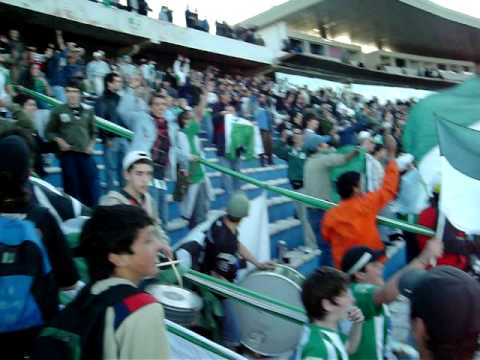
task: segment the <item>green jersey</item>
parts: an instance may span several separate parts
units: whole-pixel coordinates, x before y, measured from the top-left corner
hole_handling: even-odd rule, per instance
[[[309,324],[309,325],[301,341],[299,352],[298,352],[302,359],[307,360],[348,360],[349,358],[344,343],[345,338],[335,331],[315,324]]]
[[[365,318],[362,329],[362,335],[361,340],[356,352],[349,357],[354,360],[383,360],[387,354],[388,334],[388,328],[390,321],[388,309],[386,305],[377,306],[374,302],[374,294],[378,287],[371,284],[356,284],[351,285],[351,290],[356,302],[356,306],[360,308]]]

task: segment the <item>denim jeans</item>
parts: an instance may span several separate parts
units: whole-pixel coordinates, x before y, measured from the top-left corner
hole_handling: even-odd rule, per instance
[[[209,114],[205,114],[202,120],[202,129],[206,132],[208,141],[211,144],[213,141],[213,131],[212,116]]]
[[[122,163],[125,156],[128,151],[129,144],[127,139],[117,137],[112,139],[111,140],[111,147],[104,145],[104,152],[105,170],[107,190],[108,191],[121,188],[124,186],[123,167]]]
[[[195,202],[191,216],[189,220],[189,226],[188,224],[189,229],[193,229],[199,224],[207,220],[210,202],[208,195],[206,183],[204,180],[203,182],[199,184],[199,187],[197,195],[194,201]]]
[[[53,86],[52,89],[53,97],[63,103],[67,102],[66,101],[66,96],[64,87],[60,86]]]
[[[240,345],[241,338],[239,320],[234,308],[233,300],[227,299],[222,301],[224,315],[221,320],[222,322],[222,344],[228,348],[233,349]]]
[[[333,266],[333,262],[330,244],[323,239],[321,232],[321,223],[324,217],[325,211],[320,209],[314,208],[307,208],[307,213],[309,222],[314,233],[315,234],[318,247],[321,251],[320,260],[320,266]]]
[[[62,176],[64,192],[77,199],[83,204],[89,207],[95,206],[98,202],[100,194],[100,190],[98,178],[98,172],[95,161],[92,155],[70,151],[59,153],[60,164],[62,171]]]
[[[241,185],[240,180],[223,173],[222,178],[224,188],[228,197],[232,195],[236,191],[240,189]],[[221,166],[227,167],[235,171],[240,172],[240,159],[231,160],[225,157],[219,156],[218,158]]]
[[[168,218],[168,201],[167,196],[166,181],[165,184],[165,189],[162,189],[157,186],[153,185],[149,187],[150,194],[156,203],[158,210],[158,215],[162,223],[162,228],[167,232]]]

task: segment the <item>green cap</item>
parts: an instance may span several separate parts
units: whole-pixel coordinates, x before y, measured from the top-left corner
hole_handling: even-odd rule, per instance
[[[227,214],[235,218],[242,218],[248,216],[249,212],[249,200],[247,196],[242,192],[235,192],[230,198],[227,207]]]

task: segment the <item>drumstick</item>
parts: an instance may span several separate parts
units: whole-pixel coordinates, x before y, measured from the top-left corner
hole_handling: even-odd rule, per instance
[[[161,267],[165,266],[172,265],[180,263],[180,260],[172,260],[170,261],[159,263],[156,264],[157,267]]]

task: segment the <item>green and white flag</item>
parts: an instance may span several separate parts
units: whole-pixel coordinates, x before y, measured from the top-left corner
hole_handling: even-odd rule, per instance
[[[254,125],[249,121],[231,114],[227,114],[225,117],[225,146],[226,156],[231,159],[236,159],[236,150],[241,147],[243,147],[243,155],[247,161],[254,158],[258,155],[264,153],[263,146],[258,127]]]
[[[464,126],[459,125],[443,118],[437,117],[437,127],[441,158],[441,184],[440,209],[455,227],[469,234],[480,234],[480,131],[474,130]]]
[[[404,151],[414,156],[420,172],[425,183],[430,190],[436,185],[441,183],[441,163],[437,132],[435,122],[437,117],[447,118],[452,122],[459,125],[475,129],[480,129],[480,77],[475,76],[468,79],[463,83],[459,85],[429,96],[422,100],[411,109],[404,131],[402,142]]]

